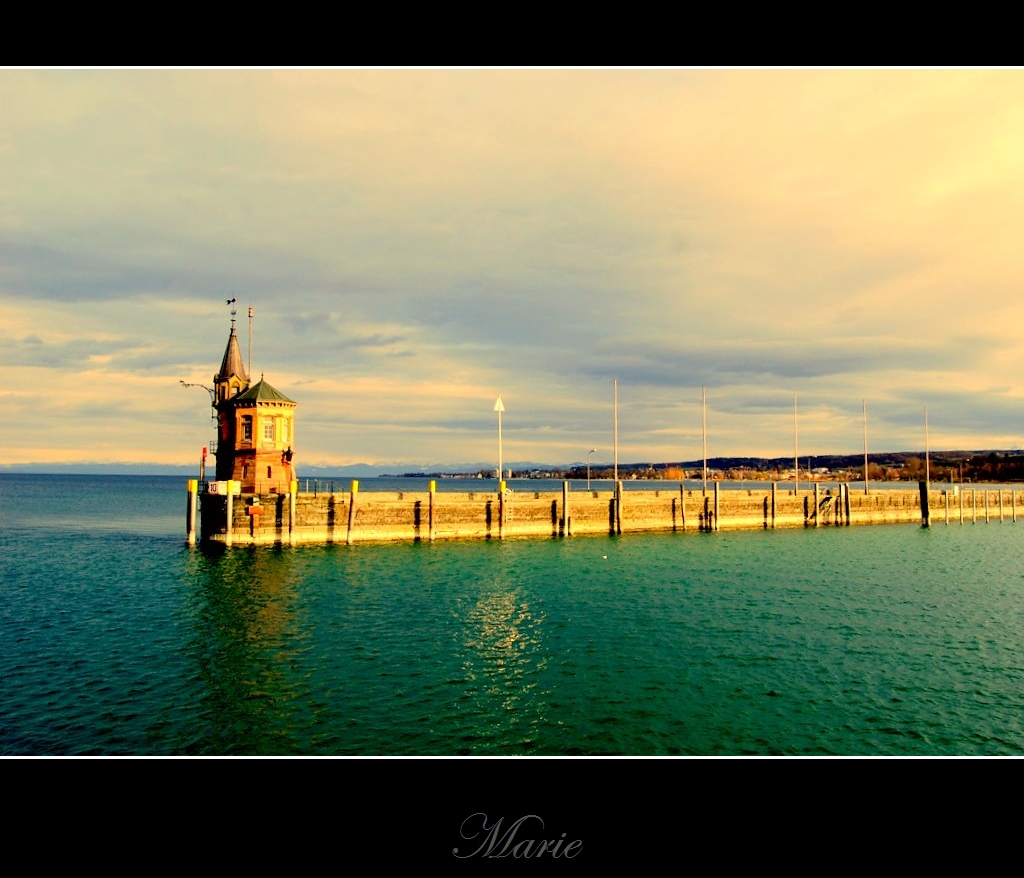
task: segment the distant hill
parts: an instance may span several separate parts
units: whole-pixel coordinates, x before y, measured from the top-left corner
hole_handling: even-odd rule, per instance
[[[1024,450],[987,450],[932,451],[928,455],[931,479],[942,480],[954,472],[957,479],[976,480],[1024,481]],[[299,467],[299,478],[371,478],[379,476],[437,476],[493,473],[494,462],[474,462],[461,464],[439,464],[426,466],[415,464],[372,465],[363,463],[342,466],[310,465]],[[0,473],[140,475],[166,475],[195,477],[199,466],[116,462],[69,462],[0,465]],[[763,472],[792,470],[794,461],[792,456],[768,458],[749,456],[721,457],[707,458],[708,469],[719,471],[748,470]],[[923,478],[925,451],[868,453],[868,462],[873,467],[900,470],[904,478],[912,478],[919,469]],[[833,472],[863,472],[864,454],[816,454],[800,456],[799,467],[824,468]],[[670,469],[701,470],[705,461],[699,460],[621,463],[617,467],[621,474],[650,473],[657,477],[658,472]],[[504,464],[516,474],[543,473],[568,477],[586,467],[585,462],[557,465],[526,461],[515,461]],[[611,469],[608,464],[593,467],[594,474]]]

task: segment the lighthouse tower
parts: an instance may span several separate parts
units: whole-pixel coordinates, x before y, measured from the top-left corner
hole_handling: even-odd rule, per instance
[[[260,494],[287,493],[296,473],[293,463],[295,402],[271,386],[262,376],[258,382],[252,384],[242,360],[235,325],[235,315],[233,310],[230,332],[219,372],[213,378],[218,427],[218,439],[216,453],[216,480],[221,481],[233,480],[240,483],[241,494]]]

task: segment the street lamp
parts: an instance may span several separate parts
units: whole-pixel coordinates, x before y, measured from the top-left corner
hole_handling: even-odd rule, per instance
[[[190,383],[180,379],[179,382],[185,388],[199,387],[205,390],[210,394],[211,408],[211,416],[215,424],[217,419],[216,400],[216,393],[215,389],[198,383]],[[207,452],[207,448],[203,447],[199,471],[199,482],[205,481],[205,467]]]
[[[587,456],[587,490],[590,491],[590,486],[591,464],[590,456],[598,450],[595,448],[593,448],[588,451]]]

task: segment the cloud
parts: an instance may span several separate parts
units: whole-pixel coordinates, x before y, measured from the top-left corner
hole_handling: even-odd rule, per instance
[[[178,382],[208,384],[220,362],[231,318],[225,299],[237,298],[237,331],[254,370],[297,401],[299,459],[328,462],[486,460],[493,452],[493,398],[506,401],[507,457],[559,463],[611,444],[613,379],[620,391],[621,459],[692,459],[701,428],[700,387],[708,389],[715,453],[778,456],[792,450],[792,396],[800,398],[800,431],[824,453],[858,451],[866,399],[873,441],[893,451],[918,442],[926,404],[937,440],[963,447],[1012,447],[1019,443],[1021,283],[1015,220],[1024,199],[1024,72],[1013,70],[456,70],[9,70],[0,72],[5,119],[0,143],[0,353],[17,422],[14,460],[86,460],[117,446],[125,460],[189,461],[209,437],[208,398]]]

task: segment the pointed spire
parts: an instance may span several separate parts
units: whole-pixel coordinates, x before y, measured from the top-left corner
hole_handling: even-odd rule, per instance
[[[231,330],[219,373],[216,377],[216,381],[227,381],[234,377],[240,379],[243,385],[248,385],[249,378],[243,363],[238,340],[233,320]]]

